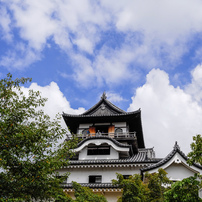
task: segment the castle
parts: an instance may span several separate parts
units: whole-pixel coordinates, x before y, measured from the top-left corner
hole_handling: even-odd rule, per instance
[[[64,120],[72,135],[77,134],[79,138],[79,142],[76,149],[74,149],[75,157],[71,159],[67,167],[61,168],[60,173],[70,172],[70,175],[65,183],[63,184],[64,190],[73,196],[73,191],[71,182],[75,181],[79,183],[83,186],[88,186],[95,192],[101,192],[110,202],[117,201],[118,196],[121,196],[121,189],[118,188],[111,183],[111,179],[116,179],[116,173],[121,173],[126,178],[134,174],[141,174],[144,178],[144,173],[148,172],[152,173],[157,172],[159,168],[163,168],[168,173],[167,175],[172,181],[177,181],[187,177],[192,176],[196,173],[202,173],[202,167],[196,164],[192,166],[187,165],[187,157],[180,149],[179,145],[176,142],[172,151],[164,158],[156,158],[154,149],[145,147],[143,131],[142,128],[141,113],[141,109],[131,112],[125,112],[107,100],[107,96],[104,92],[100,100],[100,101],[87,111],[80,115],[74,115],[63,113]]]

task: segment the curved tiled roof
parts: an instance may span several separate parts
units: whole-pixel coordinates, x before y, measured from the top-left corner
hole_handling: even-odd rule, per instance
[[[114,185],[111,183],[79,183],[80,185],[84,187],[97,188],[118,188],[118,185]],[[72,183],[63,183],[62,186],[64,188],[72,188]]]
[[[150,158],[148,158],[148,150],[152,150],[150,149],[142,149],[138,151],[138,154],[136,154],[129,158],[125,159],[106,159],[88,160],[71,160],[69,161],[70,165],[80,165],[97,164],[117,164],[140,163],[157,163],[157,162],[162,159]]]
[[[78,115],[72,114],[68,114],[63,112],[63,114],[61,115],[68,117],[98,117],[113,116],[117,116],[130,115],[139,113],[141,111],[139,108],[138,110],[130,112],[126,112],[119,114],[115,114],[103,115],[105,114],[101,115],[88,115],[82,114]]]
[[[141,115],[141,110],[139,109],[135,111],[130,112],[126,112],[123,110],[119,108],[106,99],[106,95],[104,93],[100,101],[88,110],[82,114],[78,115],[72,114],[67,114],[63,112],[62,116],[67,126],[71,132],[73,134],[77,134],[78,130],[80,124],[99,123],[108,123],[121,122],[125,122],[128,124],[129,132],[136,132],[138,145],[139,148],[145,148],[142,128]]]
[[[142,172],[148,171],[152,169],[157,168],[163,165],[169,161],[177,152],[187,161],[188,159],[186,155],[181,151],[179,145],[177,143],[176,141],[172,151],[164,158],[157,163],[152,165],[145,168],[142,168],[141,171]],[[198,165],[199,164],[195,164],[193,165],[201,169],[202,169],[202,166]]]
[[[63,116],[76,117],[86,117],[91,116],[89,117],[94,116],[112,116],[117,115],[115,116],[122,115],[133,114],[139,112],[140,110],[141,109],[131,112],[127,112],[121,109],[112,103],[108,100],[105,98],[107,98],[105,93],[103,93],[103,94],[100,101],[97,103],[92,107],[86,111],[82,114],[79,115],[67,114],[63,112]],[[111,110],[111,114],[98,114],[100,115],[94,114],[90,114],[94,111],[102,104],[103,103],[107,104],[112,111]]]

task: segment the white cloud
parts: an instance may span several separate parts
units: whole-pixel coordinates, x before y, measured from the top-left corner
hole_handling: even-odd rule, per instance
[[[79,1],[69,1],[55,0],[51,1],[49,0],[45,0],[42,2],[38,0],[32,1],[26,0],[22,0],[14,1],[10,0],[8,3],[9,8],[13,11],[14,17],[16,21],[15,27],[20,28],[20,35],[23,39],[28,41],[31,47],[38,50],[42,49],[47,40],[53,37],[54,42],[62,48],[66,48],[67,49],[71,48],[73,44],[78,46],[82,50],[87,52],[92,53],[94,46],[99,39],[99,35],[98,30],[105,27],[106,22],[108,14],[103,15],[103,11],[99,6],[92,2],[87,0]]]
[[[157,1],[153,1],[145,0],[139,1],[137,0],[133,1],[129,0],[123,1],[110,0],[110,1],[105,0],[101,3],[106,6],[109,10],[113,12],[117,29],[121,30],[125,32],[130,31],[140,31],[144,33],[146,37],[154,36],[160,40],[162,40],[167,43],[174,43],[175,40],[188,35],[192,32],[201,31],[202,13],[201,14],[202,6],[201,8],[202,2],[199,0],[190,1],[188,0],[179,0],[176,2],[175,0]]]
[[[8,51],[5,55],[1,57],[0,61],[0,65],[7,67],[8,70],[16,69],[20,70],[28,66],[34,62],[38,60],[40,60],[40,52],[38,52],[22,43],[19,43],[15,45],[15,50],[12,50]]]
[[[109,86],[115,85],[124,82],[131,80],[132,81],[138,79],[138,75],[135,71],[130,68],[130,64],[135,60],[133,51],[132,53],[130,49],[127,45],[126,47],[120,50],[113,50],[112,48],[104,47],[102,49],[96,56],[96,57],[95,61],[92,61],[83,56],[79,55],[80,54],[72,56],[73,59],[74,57],[74,64],[75,68],[74,69],[74,78],[80,86],[85,87],[83,88],[99,86],[98,87],[102,86],[106,84]],[[132,72],[135,73],[135,74],[130,73]]]
[[[49,115],[53,120],[55,116],[55,115],[59,113],[62,114],[62,112],[68,113],[71,114],[80,114],[84,112],[85,110],[85,109],[81,107],[77,109],[73,109],[70,104],[64,96],[62,92],[60,90],[57,84],[58,83],[52,82],[49,85],[45,86],[40,86],[36,83],[32,83],[29,88],[27,88],[23,87],[22,90],[27,94],[29,89],[34,89],[32,90],[41,92],[41,96],[45,98],[48,98],[48,100],[43,108],[44,112]],[[63,121],[61,126],[66,127],[65,123]]]
[[[127,48],[120,50],[114,50],[110,48],[104,47],[103,48],[97,57],[93,65],[94,65],[95,74],[98,84],[101,85],[104,83],[109,84],[107,85],[116,84],[122,82],[130,78],[129,64],[133,59],[133,54],[127,50]]]
[[[32,1],[26,0],[6,0],[3,5],[0,22],[8,38],[12,30],[10,26],[19,32],[22,42],[26,41],[28,44],[27,50],[32,50],[29,54],[20,55],[20,62],[18,58],[18,51],[7,52],[0,65],[8,67],[9,61],[12,61],[13,66],[19,69],[29,65],[39,59],[38,55],[52,42],[56,44],[61,49],[66,52],[75,64],[73,77],[82,84],[86,85],[83,81],[88,80],[89,76],[100,85],[106,84],[108,85],[121,83],[125,79],[130,79],[131,72],[135,69],[142,68],[151,69],[155,67],[163,67],[167,64],[177,64],[185,53],[189,51],[188,42],[193,39],[196,35],[202,31],[202,2],[199,0],[168,0],[164,1],[134,0],[119,1],[115,0],[104,0],[98,3],[97,1],[83,0],[66,1],[60,0],[36,0]],[[121,35],[123,40],[117,40],[117,47],[109,48],[110,40],[116,40],[116,34]],[[81,66],[81,61],[77,67],[78,57],[84,62],[85,70]],[[13,14],[11,20],[6,9]],[[133,64],[133,68],[128,67]]]
[[[74,55],[75,67],[74,71],[74,75],[73,76],[77,83],[78,84],[82,87],[85,87],[94,86],[98,83],[95,82],[95,72],[93,68],[92,64],[90,60],[80,55]]]
[[[56,20],[55,22],[51,17],[54,11],[54,7],[55,5],[52,1],[48,0],[44,0],[42,4],[38,1],[23,1],[19,0],[17,1],[9,1],[11,2],[10,7],[13,12],[14,12],[14,16],[16,20],[16,24],[14,25],[19,28],[20,28],[20,34],[21,38],[28,41],[30,46],[31,47],[37,50],[41,50],[44,45],[46,41],[53,33],[57,28]]]
[[[165,157],[171,150],[176,140],[179,144],[182,150],[186,153],[190,151],[190,144],[192,141],[192,136],[202,132],[202,127],[201,123],[202,117],[202,107],[198,103],[194,101],[190,95],[183,90],[178,87],[176,88],[169,84],[169,79],[167,73],[158,69],[152,69],[149,73],[145,84],[137,89],[135,94],[132,98],[132,103],[130,104],[129,111],[136,110],[141,107],[142,111],[142,121],[144,134],[144,138],[146,143],[146,147],[155,147],[156,152],[158,156]],[[197,67],[195,70],[197,71]]]
[[[1,7],[0,10],[0,23],[2,38],[9,42],[11,42],[12,38],[11,30],[10,28],[11,20],[9,15],[5,7]]]
[[[126,101],[120,94],[113,92],[109,92],[111,91],[107,92],[106,91],[107,99],[113,103],[118,103],[119,102]]]
[[[202,66],[201,64],[199,65],[191,72],[192,76],[192,83],[187,86],[186,87],[185,89],[187,93],[189,93],[196,101],[202,105]]]

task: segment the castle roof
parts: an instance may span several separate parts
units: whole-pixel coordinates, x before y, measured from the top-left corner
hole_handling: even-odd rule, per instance
[[[66,124],[70,130],[71,133],[76,134],[79,126],[79,124],[86,123],[103,123],[110,122],[108,123],[119,122],[125,122],[129,125],[130,131],[131,132],[136,132],[136,134],[138,142],[138,147],[141,148],[145,148],[143,134],[141,119],[141,111],[140,109],[132,112],[126,112],[113,104],[109,101],[108,101],[105,93],[103,93],[103,94],[100,101],[88,110],[82,114],[78,115],[76,115],[64,113],[62,115]]]
[[[132,167],[135,167],[139,165],[143,165],[147,166],[158,162],[162,159],[155,158],[154,156],[151,156],[151,153],[154,153],[153,148],[146,148],[142,149],[138,149],[138,153],[134,155],[131,157],[124,159],[105,159],[87,160],[71,160],[69,161],[70,165],[68,167],[80,166],[89,166],[96,167],[102,165],[100,166],[108,167],[111,165],[113,165],[117,167],[123,167],[128,165]]]
[[[176,142],[173,148],[173,149],[167,156],[157,163],[147,167],[141,169],[141,171],[142,173],[148,171],[158,168],[162,167],[164,165],[170,161],[171,161],[172,158],[177,154],[178,154],[183,158],[185,162],[189,159],[188,158],[181,150],[177,142]],[[193,166],[198,167],[196,168],[202,169],[202,166],[198,165],[200,164],[193,164]]]

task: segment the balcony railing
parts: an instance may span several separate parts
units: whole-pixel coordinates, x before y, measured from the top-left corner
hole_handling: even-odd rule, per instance
[[[89,138],[92,137],[108,137],[117,139],[132,138],[136,138],[136,133],[134,132],[113,133],[104,133],[99,132],[95,133],[83,134],[78,134],[78,138],[79,137],[83,139]]]

